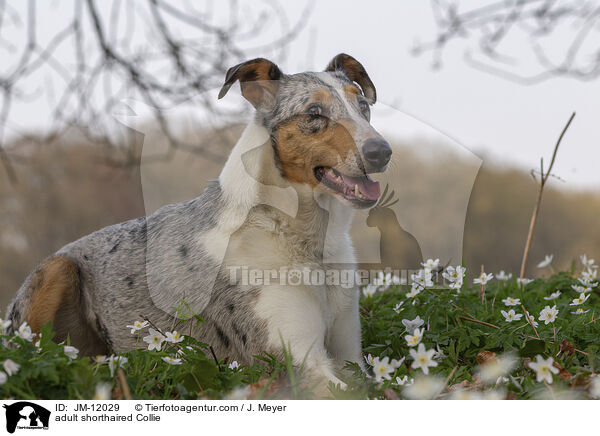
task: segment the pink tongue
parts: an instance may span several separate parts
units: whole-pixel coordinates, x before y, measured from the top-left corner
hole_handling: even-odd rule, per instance
[[[345,185],[349,186],[354,190],[354,185],[358,185],[361,192],[367,199],[372,200],[377,200],[380,195],[380,187],[379,182],[376,182],[371,179],[364,176],[360,177],[354,177],[342,174],[341,175]]]

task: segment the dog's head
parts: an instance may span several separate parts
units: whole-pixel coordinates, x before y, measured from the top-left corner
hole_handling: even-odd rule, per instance
[[[232,67],[227,73],[225,82],[219,94],[219,98],[223,97],[234,83],[239,80],[243,96],[257,109],[257,117],[271,136],[277,166],[284,178],[291,182],[308,185],[314,190],[336,196],[344,202],[356,208],[367,208],[376,204],[380,195],[379,183],[372,180],[369,174],[386,171],[392,151],[390,146],[370,124],[370,106],[376,102],[376,90],[364,67],[356,60],[347,54],[340,54],[333,59],[323,72],[309,72],[286,75],[272,62],[261,58],[248,61]]]

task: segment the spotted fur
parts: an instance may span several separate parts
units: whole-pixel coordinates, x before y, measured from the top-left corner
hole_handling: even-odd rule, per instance
[[[260,270],[301,265],[328,269],[336,263],[354,264],[353,246],[348,234],[352,210],[319,186],[312,171],[315,165],[338,166],[349,174],[363,174],[360,143],[379,134],[370,126],[363,102],[375,102],[375,89],[361,65],[347,55],[339,55],[323,73],[283,74],[275,64],[262,58],[243,63],[229,70],[219,97],[223,97],[237,80],[241,82],[243,95],[254,105],[257,114],[239,139],[221,173],[197,199],[166,206],[149,216],[104,228],[62,248],[28,277],[7,310],[15,328],[27,320],[37,332],[45,322],[52,321],[61,339],[69,335],[73,344],[87,353],[127,351],[141,345],[125,326],[137,319],[148,318],[162,330],[171,330],[176,320],[172,306],[182,299],[206,320],[198,326],[185,325],[180,329],[213,346],[217,355],[248,364],[264,351],[282,355],[282,343],[289,344],[296,364],[306,361],[307,374],[340,383],[334,372],[348,361],[362,363],[357,289],[345,289],[338,286],[271,285],[251,286],[231,280],[227,268],[241,265]],[[316,102],[322,105],[326,116],[315,118],[306,109]]]

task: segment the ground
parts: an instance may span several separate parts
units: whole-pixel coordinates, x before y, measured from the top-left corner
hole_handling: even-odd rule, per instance
[[[364,290],[360,308],[366,373],[355,364],[348,364],[341,378],[349,385],[344,390],[330,384],[332,398],[373,399],[410,399],[414,398],[465,399],[496,398],[511,399],[564,398],[600,398],[600,298],[595,264],[588,262],[577,270],[555,273],[524,284],[503,274],[483,278],[484,284],[448,288],[454,282],[424,271],[415,279],[426,286],[400,285],[388,275]],[[27,326],[20,326],[17,335],[4,336],[1,349],[0,397],[26,399],[77,399],[110,398],[171,399],[313,398],[311,387],[302,382],[302,369],[293,366],[287,353],[282,361],[270,355],[260,356],[260,363],[245,368],[214,355],[209,345],[200,343],[189,337],[163,333],[159,349],[140,349],[117,356],[79,357],[75,348],[52,342],[51,325],[46,325],[40,338],[32,336]],[[145,346],[144,337],[151,336],[152,320],[134,325],[132,320],[131,330]],[[191,317],[182,306],[181,317]],[[530,323],[524,315],[526,309],[531,314]]]

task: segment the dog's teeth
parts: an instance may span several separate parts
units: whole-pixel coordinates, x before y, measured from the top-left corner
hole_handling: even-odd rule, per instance
[[[337,177],[334,171],[330,168],[331,169],[327,169],[329,170],[327,171],[330,176],[334,179],[338,178]]]
[[[358,185],[356,185],[358,184],[354,185],[354,193],[356,196],[360,196],[360,191]]]

